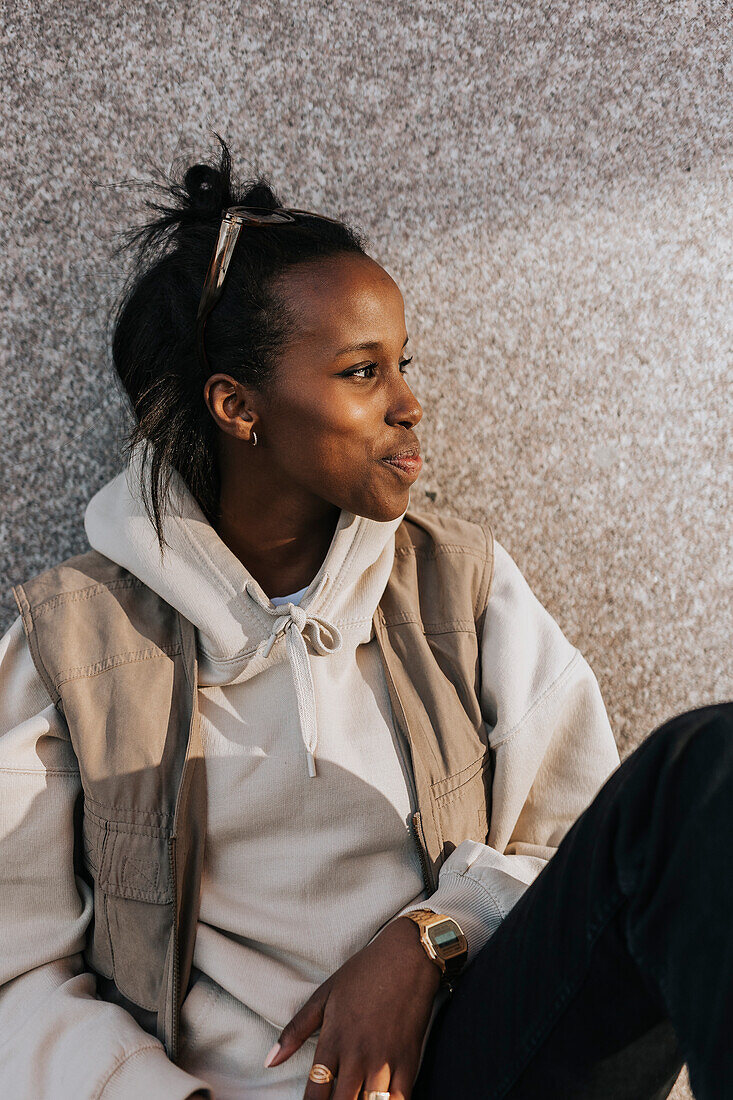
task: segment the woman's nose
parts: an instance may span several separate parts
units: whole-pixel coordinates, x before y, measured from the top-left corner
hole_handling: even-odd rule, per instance
[[[422,407],[412,391],[404,375],[400,373],[399,380],[396,384],[396,391],[391,401],[387,418],[389,422],[406,422],[411,426],[419,422],[423,414]]]

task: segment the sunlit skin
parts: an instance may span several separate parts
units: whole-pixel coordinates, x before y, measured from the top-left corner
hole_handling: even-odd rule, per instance
[[[386,522],[404,513],[415,476],[405,477],[382,461],[383,457],[419,443],[414,430],[423,412],[410,387],[404,363],[410,356],[402,295],[392,277],[371,258],[358,254],[345,254],[290,270],[277,285],[301,320],[279,361],[275,384],[268,397],[224,374],[212,374],[203,391],[208,408],[221,430],[218,437],[222,492],[217,532],[270,596],[285,595],[308,585],[320,568],[332,539],[341,509]],[[402,1100],[410,1094],[441,973],[420,944],[418,927],[404,916],[389,923],[372,942],[353,955],[312,994],[280,1033],[281,1049],[270,1065],[283,1063],[319,1028],[320,1032],[313,1060],[332,1068],[337,1081],[330,1087],[308,1081],[304,1100],[359,1100],[362,1088],[390,1091],[393,1100]],[[373,343],[373,347],[336,356],[340,349],[356,343]],[[251,446],[251,430],[257,433],[257,446]]]
[[[413,477],[408,479],[382,461],[383,456],[420,443],[414,430],[423,412],[409,385],[407,361],[410,357],[402,294],[391,276],[369,256],[346,253],[289,269],[276,285],[300,321],[278,360],[274,385],[267,396],[225,374],[212,374],[204,387],[204,398],[218,426],[221,518],[216,521],[216,531],[270,596],[286,595],[310,584],[327,554],[341,509],[379,521],[393,520],[406,509]],[[374,343],[374,347],[336,355],[342,348],[359,343]],[[251,431],[256,431],[257,445],[252,446]]]

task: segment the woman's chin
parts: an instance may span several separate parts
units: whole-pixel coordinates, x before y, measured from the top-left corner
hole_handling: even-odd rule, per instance
[[[379,522],[389,522],[404,514],[410,503],[410,485],[405,485],[402,489],[389,494],[383,494],[376,502],[372,501],[369,505],[365,504],[359,513]]]

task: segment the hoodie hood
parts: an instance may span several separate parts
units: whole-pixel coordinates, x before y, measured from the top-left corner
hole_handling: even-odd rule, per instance
[[[197,633],[200,687],[242,682],[282,661],[289,661],[295,686],[302,736],[307,751],[309,775],[315,775],[315,752],[317,740],[316,703],[308,653],[321,657],[368,640],[373,634],[372,618],[391,573],[394,557],[395,533],[408,509],[392,521],[380,522],[342,510],[327,555],[298,604],[274,605],[259,584],[219,536],[201,510],[182,478],[173,471],[170,499],[162,522],[167,545],[163,559],[139,490],[141,451],[135,452],[127,467],[94,495],[87,506],[84,521],[90,546],[133,574],[192,623]]]

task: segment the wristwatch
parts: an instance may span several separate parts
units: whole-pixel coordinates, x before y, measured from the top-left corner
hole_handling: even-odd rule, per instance
[[[447,985],[452,993],[452,981],[462,969],[467,959],[467,942],[464,934],[456,920],[444,914],[440,914],[424,908],[402,914],[415,922],[420,930],[420,940],[427,954],[442,970],[441,985]]]

